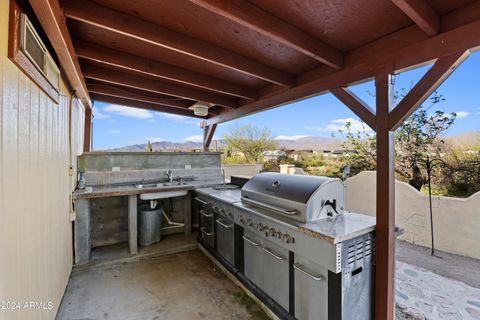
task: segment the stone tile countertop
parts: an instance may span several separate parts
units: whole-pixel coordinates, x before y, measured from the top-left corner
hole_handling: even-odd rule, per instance
[[[222,201],[228,203],[234,203],[240,201],[241,201],[241,188],[239,187],[235,189],[219,190],[215,189],[215,187],[210,187],[206,188],[200,188],[196,189],[197,192],[204,195],[212,197],[220,201]]]
[[[73,194],[73,199],[85,199],[107,197],[122,196],[139,194],[148,193],[161,192],[183,190],[193,190],[196,186],[193,184],[188,183],[179,185],[175,184],[165,186],[160,182],[157,187],[137,188],[135,184],[123,185],[113,185],[97,186],[87,187],[83,190],[77,189]]]
[[[348,240],[375,230],[376,218],[362,214],[347,212],[344,213],[314,222],[307,223],[298,225],[298,231],[310,236],[335,244]]]

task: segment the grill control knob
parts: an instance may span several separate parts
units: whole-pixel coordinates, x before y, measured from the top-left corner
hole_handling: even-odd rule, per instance
[[[276,232],[276,237],[281,240],[282,240],[283,236],[283,233],[279,231]]]
[[[242,215],[239,216],[239,221],[243,224],[245,224],[245,217]]]
[[[277,232],[275,228],[271,227],[273,228],[270,228],[268,233],[270,234],[268,235],[273,237],[276,236],[276,232]]]
[[[287,233],[283,235],[282,240],[283,242],[288,243],[294,243],[294,238],[292,237]]]
[[[252,227],[254,223],[253,223],[252,219],[248,218],[246,221],[246,224],[251,227],[251,225]]]
[[[256,230],[263,231],[263,224],[261,223],[257,223],[256,228],[258,229]]]

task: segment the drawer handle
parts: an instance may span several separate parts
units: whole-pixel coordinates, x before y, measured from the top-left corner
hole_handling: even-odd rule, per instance
[[[193,198],[198,202],[199,202],[205,205],[206,205],[210,204],[204,201],[198,197]]]
[[[216,223],[227,229],[233,228],[232,227],[232,225],[228,225],[224,224],[220,219],[215,221],[218,222]]]
[[[280,260],[285,260],[285,257],[280,256],[272,252],[267,248],[262,248],[263,250],[264,251],[275,258],[275,259]]]
[[[248,238],[244,236],[242,236],[243,239],[249,243],[254,246],[260,246],[260,244],[255,242]]]
[[[207,218],[213,217],[212,216],[212,214],[206,214],[204,210],[201,210],[200,213],[201,215]]]
[[[204,227],[199,230],[205,235],[208,236],[212,236],[213,234],[213,232],[210,232],[210,233],[206,231]]]
[[[321,275],[314,275],[302,269],[300,264],[296,263],[293,266],[294,269],[302,273],[312,279],[316,281],[320,281],[324,280],[324,277]]]

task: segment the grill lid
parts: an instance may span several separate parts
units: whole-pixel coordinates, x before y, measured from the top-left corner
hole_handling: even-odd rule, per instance
[[[294,175],[275,173],[261,173],[250,179],[243,187],[241,191],[243,203],[253,205],[280,214],[287,215],[292,218],[303,222],[317,220],[326,215],[322,210],[327,201],[338,203],[337,209],[343,209],[343,184],[340,180],[326,177],[301,175]]]

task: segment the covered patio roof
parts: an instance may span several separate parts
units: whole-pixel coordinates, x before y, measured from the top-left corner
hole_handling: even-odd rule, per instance
[[[393,233],[394,227],[393,132],[446,78],[468,55],[470,51],[480,46],[480,0],[344,0],[340,1],[302,0],[279,1],[275,0],[150,0],[132,1],[110,0],[30,0],[31,5],[51,42],[66,74],[77,94],[87,107],[91,106],[91,99],[180,115],[195,116],[190,107],[199,101],[210,105],[205,121],[205,145],[207,149],[217,124],[298,100],[330,91],[377,132],[378,150],[377,227],[376,319],[393,319]],[[392,74],[427,63],[435,64],[395,109],[392,100]],[[346,86],[371,79],[376,81],[376,106],[370,107],[348,90]],[[91,120],[91,113],[87,113],[87,129]]]

